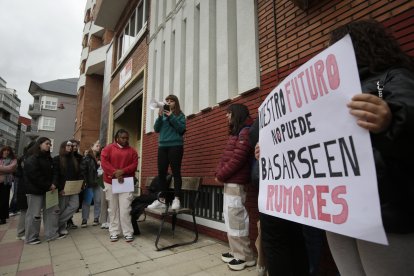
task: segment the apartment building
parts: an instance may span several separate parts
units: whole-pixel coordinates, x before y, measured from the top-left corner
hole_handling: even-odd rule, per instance
[[[11,88],[7,88],[7,83],[4,79],[0,77],[0,147],[5,145],[9,146],[15,150],[16,148],[16,139],[18,127],[19,109],[20,111],[21,101],[16,94],[16,90]]]
[[[31,123],[31,119],[21,116],[19,116],[18,123],[17,133],[16,138],[16,148],[15,148],[17,156],[21,156],[23,153],[24,148],[28,145],[31,139],[27,137],[26,133],[29,129],[30,131]]]
[[[106,122],[101,128],[101,118],[102,100],[104,89],[104,77],[105,62],[110,43],[112,39],[113,35],[112,31],[95,24],[96,12],[96,0],[87,0],[85,6],[83,38],[82,41],[82,50],[80,62],[80,75],[77,87],[77,98],[76,123],[74,137],[80,141],[80,149],[82,152],[93,144],[96,140],[100,139],[101,143],[105,144],[106,133],[105,128]],[[105,131],[105,135],[100,133],[101,129]]]
[[[33,139],[40,137],[47,137],[51,139],[52,143],[51,151],[53,156],[58,154],[60,145],[64,141],[73,138],[75,123],[75,119],[77,103],[77,89],[78,78],[69,78],[67,79],[60,79],[42,83],[31,81],[28,92],[34,97],[33,103],[29,107],[28,113],[32,118],[31,126],[25,135]]]

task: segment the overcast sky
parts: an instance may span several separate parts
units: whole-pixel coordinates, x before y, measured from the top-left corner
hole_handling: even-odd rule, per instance
[[[20,110],[21,115],[27,117],[28,105],[33,102],[33,98],[28,92],[30,81],[34,81],[40,83],[58,79],[79,77],[79,69],[82,46],[81,45],[84,23],[83,23],[86,0],[0,0],[0,76],[7,82],[6,86],[17,90],[18,96],[22,102]]]

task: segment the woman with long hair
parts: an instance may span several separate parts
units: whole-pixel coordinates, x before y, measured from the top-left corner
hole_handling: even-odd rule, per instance
[[[233,104],[228,107],[226,115],[228,122],[228,128],[229,138],[219,163],[216,170],[215,181],[224,186],[223,205],[223,212],[230,249],[229,253],[224,253],[221,257],[224,262],[228,263],[229,268],[233,270],[242,270],[248,266],[254,266],[256,263],[253,252],[250,247],[249,228],[249,215],[245,207],[246,195],[246,186],[250,181],[250,172],[251,166],[250,161],[253,156],[253,149],[249,142],[249,129],[252,124],[248,108],[242,104]]]
[[[155,122],[154,127],[155,132],[159,133],[158,144],[158,169],[159,185],[164,192],[168,189],[166,179],[168,168],[170,165],[174,181],[174,199],[171,206],[172,210],[181,208],[180,200],[181,196],[182,177],[181,174],[181,167],[184,150],[183,145],[184,141],[183,136],[186,130],[186,119],[184,114],[181,110],[178,98],[174,95],[168,95],[165,100],[168,108],[160,108],[158,117]],[[159,208],[163,206],[163,202],[157,200],[147,207],[149,208]]]
[[[90,204],[93,198],[94,206],[94,215],[93,226],[97,226],[99,224],[99,220],[101,203],[101,192],[102,188],[98,185],[98,170],[100,162],[99,162],[98,158],[101,148],[100,143],[98,139],[90,148],[82,161],[80,166],[82,175],[85,181],[85,185],[84,196],[82,204],[82,222],[81,227],[87,227],[87,221],[89,217]]]
[[[3,146],[0,151],[0,224],[5,224],[6,220],[9,216],[9,212],[10,190],[13,183],[13,173],[15,170],[17,165],[17,161],[15,157],[12,149],[8,146]]]
[[[80,180],[80,171],[79,164],[72,151],[72,142],[69,140],[61,143],[59,151],[59,155],[53,158],[53,181],[57,186],[59,190],[59,204],[60,212],[59,223],[59,227],[58,231],[61,236],[67,235],[67,231],[66,228],[68,220],[74,215],[77,210],[79,206],[79,194],[69,195],[64,195],[64,189],[66,181]]]
[[[53,185],[53,168],[52,159],[50,155],[51,141],[48,137],[40,137],[32,147],[28,151],[29,156],[25,161],[23,171],[23,176],[26,188],[28,208],[27,209],[25,221],[25,239],[27,244],[39,244],[40,242],[39,235],[41,223],[41,210],[43,209],[44,235],[48,241],[59,238],[59,236],[56,232],[59,216],[59,209],[58,205],[45,209],[45,195],[47,191],[57,192],[55,183]]]
[[[389,245],[387,246],[340,235],[335,233],[327,232],[328,243],[337,266],[341,275],[414,275],[414,207],[412,203],[414,196],[414,187],[411,173],[414,167],[414,72],[414,63],[412,58],[402,51],[397,42],[381,24],[372,20],[363,20],[349,23],[333,31],[331,35],[331,43],[338,41],[346,35],[350,35],[354,46],[357,64],[361,81],[362,93],[354,96],[348,104],[351,113],[356,119],[357,124],[370,132],[377,175],[378,186],[381,208],[382,221],[388,238]]]

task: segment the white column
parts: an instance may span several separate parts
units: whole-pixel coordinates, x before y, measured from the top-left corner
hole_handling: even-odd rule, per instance
[[[258,40],[257,17],[255,1],[253,0],[245,0],[241,1],[237,1],[237,49],[238,89],[238,93],[242,93],[253,89],[259,87],[260,83],[259,60]]]
[[[200,50],[199,57],[200,55],[199,88],[199,107],[201,110],[211,106],[215,105],[216,101],[216,0],[200,1],[200,27],[198,32],[200,39]]]
[[[237,40],[236,36],[237,32],[236,28],[237,24],[236,19],[236,0],[229,0],[227,1],[217,1],[217,21],[216,25],[217,35],[217,98],[216,102],[220,102],[232,98],[237,95],[237,46],[236,42]]]

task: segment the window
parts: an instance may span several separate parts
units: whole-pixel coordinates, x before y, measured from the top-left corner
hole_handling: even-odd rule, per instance
[[[41,103],[41,105],[42,109],[55,110],[57,110],[57,98],[53,97],[46,96],[42,96]]]
[[[119,36],[117,40],[117,60],[119,61],[127,54],[129,50],[141,36],[145,30],[146,26],[147,14],[147,3],[146,5],[147,0],[143,0],[139,2],[137,7],[131,16],[125,27],[122,32]]]
[[[39,130],[54,131],[55,129],[56,118],[48,117],[41,116],[39,120]]]

